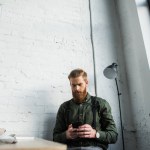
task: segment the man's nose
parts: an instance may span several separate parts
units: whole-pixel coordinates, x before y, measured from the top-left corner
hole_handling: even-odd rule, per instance
[[[79,85],[75,86],[75,91],[79,91],[79,86],[77,86]]]

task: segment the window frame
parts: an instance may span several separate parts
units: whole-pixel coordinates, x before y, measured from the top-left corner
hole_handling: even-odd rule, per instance
[[[149,12],[150,10],[150,0],[147,0],[148,8],[149,6]]]

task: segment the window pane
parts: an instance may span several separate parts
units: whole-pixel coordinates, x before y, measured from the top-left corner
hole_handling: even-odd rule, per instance
[[[150,67],[150,17],[149,8],[146,0],[136,0],[138,13],[139,18],[142,32],[145,46],[147,57],[149,64]]]

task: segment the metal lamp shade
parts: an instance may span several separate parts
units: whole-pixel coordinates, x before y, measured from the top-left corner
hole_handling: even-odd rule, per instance
[[[109,79],[115,79],[117,76],[117,70],[116,69],[117,65],[118,64],[114,63],[113,64],[105,68],[103,72],[104,76]]]

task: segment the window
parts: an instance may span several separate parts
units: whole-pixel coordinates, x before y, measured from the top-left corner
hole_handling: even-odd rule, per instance
[[[145,46],[147,57],[149,65],[149,69],[150,67],[150,9],[149,5],[150,7],[149,3],[150,5],[150,0],[136,0],[136,2],[138,13],[139,18],[142,32]]]
[[[149,7],[149,11],[150,9],[150,0],[147,0],[148,5]]]

